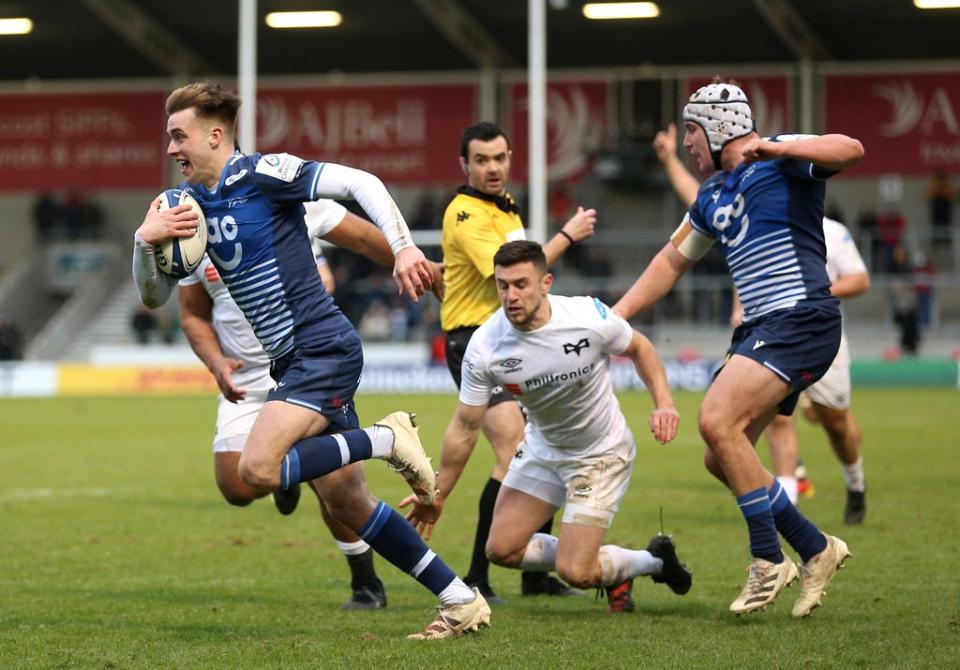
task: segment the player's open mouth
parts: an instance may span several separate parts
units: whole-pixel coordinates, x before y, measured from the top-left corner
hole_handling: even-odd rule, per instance
[[[180,166],[180,170],[181,174],[186,174],[189,169],[191,165],[190,161],[186,159],[177,159],[176,163],[177,162]]]

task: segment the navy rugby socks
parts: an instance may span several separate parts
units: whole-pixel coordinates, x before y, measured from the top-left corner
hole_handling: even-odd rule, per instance
[[[366,430],[357,429],[334,434],[310,437],[301,440],[294,444],[281,463],[280,489],[288,489],[300,482],[309,481],[334,471],[348,464],[371,458],[373,452],[371,439]]]
[[[409,574],[438,597],[457,579],[455,574],[424,542],[413,527],[401,515],[380,500],[369,518],[357,533],[379,554],[399,569]]]
[[[791,502],[779,482],[775,480],[769,490],[768,495],[776,529],[799,554],[802,561],[806,562],[826,548],[826,539],[813,523],[803,516]]]
[[[739,507],[747,523],[749,531],[751,555],[755,557],[764,559],[773,563],[779,563],[784,560],[777,535],[777,529],[771,509],[770,499],[766,487],[761,487],[736,498]]]

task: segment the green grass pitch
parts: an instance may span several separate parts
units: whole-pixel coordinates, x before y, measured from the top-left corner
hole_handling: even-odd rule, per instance
[[[960,667],[960,502],[958,392],[949,390],[855,390],[854,407],[864,431],[869,516],[863,528],[842,526],[843,485],[839,469],[819,428],[801,425],[799,444],[818,492],[800,508],[825,530],[843,536],[855,554],[831,586],[823,607],[807,620],[793,621],[789,611],[798,588],[789,589],[769,611],[738,619],[726,611],[744,581],[748,556],[745,526],[731,497],[705,473],[695,421],[699,394],[678,394],[682,432],[671,446],[655,445],[644,426],[650,398],[630,393],[620,399],[640,444],[632,484],[608,538],[612,542],[641,549],[658,529],[660,508],[681,556],[695,570],[693,590],[682,598],[642,577],[635,585],[636,613],[611,616],[594,596],[562,599],[520,597],[517,573],[493,567],[492,582],[509,604],[494,610],[491,629],[448,643],[414,643],[403,638],[431,620],[432,595],[380,559],[376,564],[388,590],[389,607],[380,612],[342,612],[338,606],[349,596],[347,566],[321,524],[313,499],[305,496],[293,517],[281,518],[267,499],[244,509],[227,506],[215,488],[209,444],[216,410],[213,397],[16,399],[0,401],[0,668],[483,668],[923,668]],[[481,442],[438,526],[431,546],[462,575],[468,564],[479,493],[491,465],[490,449]],[[360,418],[367,424],[396,408],[417,411],[427,451],[435,455],[456,399],[452,396],[359,397]],[[405,484],[378,461],[366,466],[372,491],[394,505],[406,494]]]

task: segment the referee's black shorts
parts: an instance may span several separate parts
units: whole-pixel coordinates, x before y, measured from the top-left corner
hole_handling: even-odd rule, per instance
[[[461,371],[463,359],[469,341],[478,326],[456,328],[445,333],[445,349],[447,366],[458,388],[461,386]],[[500,386],[495,386],[487,407],[492,407],[503,402],[517,400],[514,396]]]

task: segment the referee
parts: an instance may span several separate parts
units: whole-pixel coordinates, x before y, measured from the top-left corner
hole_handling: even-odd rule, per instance
[[[440,316],[445,335],[446,359],[450,371],[459,389],[463,356],[473,332],[500,307],[493,277],[495,252],[506,242],[526,238],[518,206],[506,189],[511,157],[508,138],[498,124],[483,122],[469,127],[463,132],[460,149],[460,163],[466,177],[466,185],[460,187],[444,213],[442,231],[445,290]],[[476,586],[490,604],[504,603],[491,589],[488,578],[489,563],[486,557],[485,548],[498,492],[516,448],[523,438],[525,420],[519,404],[509,392],[499,387],[491,397],[481,429],[495,452],[496,465],[480,497],[478,521],[470,568],[464,580],[469,586]],[[570,246],[593,235],[596,218],[595,210],[581,208],[543,248],[548,265],[552,265]],[[577,592],[546,573],[523,572],[521,588],[522,595],[571,595]],[[550,533],[552,524],[550,520],[540,532]]]

